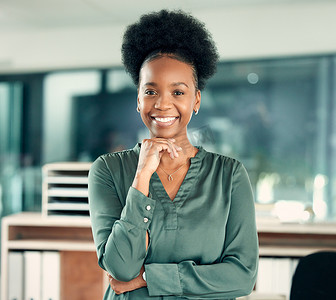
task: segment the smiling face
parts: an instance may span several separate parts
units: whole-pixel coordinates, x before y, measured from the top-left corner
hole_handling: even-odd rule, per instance
[[[193,110],[199,109],[200,103],[200,91],[196,90],[192,67],[188,64],[172,58],[167,55],[144,63],[140,72],[140,76],[138,94],[138,105],[142,120],[150,132],[151,138],[156,137],[182,139],[187,137],[187,126],[192,116]]]

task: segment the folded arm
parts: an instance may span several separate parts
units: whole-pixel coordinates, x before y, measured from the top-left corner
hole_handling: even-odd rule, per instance
[[[146,233],[151,222],[152,216],[155,206],[155,200],[151,199],[132,187],[129,188],[124,208],[119,198],[118,194],[110,173],[103,158],[101,157],[95,161],[90,170],[89,177],[89,196],[90,214],[93,236],[97,251],[99,265],[117,280],[126,282],[131,280],[138,276],[146,256]],[[150,205],[150,210],[147,209]]]
[[[216,263],[208,265],[198,265],[192,261],[185,261],[175,264],[145,264],[145,268],[147,280],[147,286],[150,296],[169,295],[179,295],[191,299],[217,299],[221,298],[225,299],[238,297],[249,294],[252,290],[254,286],[257,274],[258,256],[258,243],[255,219],[254,204],[251,186],[245,169],[242,165],[238,165],[233,175],[233,179],[231,193],[231,203],[228,221],[226,227],[226,235],[224,248],[220,260]]]

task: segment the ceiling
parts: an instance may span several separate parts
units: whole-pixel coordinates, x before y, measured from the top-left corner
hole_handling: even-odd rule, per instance
[[[201,12],[208,9],[250,5],[288,3],[309,2],[314,2],[314,0],[205,0],[168,0],[170,1],[147,0],[80,0],[0,0],[0,31],[65,27],[84,26],[119,25],[123,26],[136,20],[142,14],[151,11],[158,10],[164,8],[175,9],[180,8],[193,13]],[[319,2],[329,2],[335,0],[319,0]]]

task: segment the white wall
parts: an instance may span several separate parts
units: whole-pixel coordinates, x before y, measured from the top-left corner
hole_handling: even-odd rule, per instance
[[[294,4],[286,3],[280,4],[233,6],[220,10],[213,8],[200,12],[195,11],[194,15],[206,23],[216,42],[222,59],[228,60],[265,57],[336,53],[336,40],[334,32],[336,25],[336,1],[317,3],[298,3]],[[2,32],[0,30],[0,74],[18,72],[49,70],[67,68],[98,67],[121,65],[120,58],[121,39],[125,26],[100,26],[85,28],[81,27]]]
[[[330,53],[336,53],[336,39],[335,35],[336,23],[336,1],[319,3],[315,3],[305,3],[274,5],[258,5],[247,7],[238,7],[225,11],[214,11],[198,15],[202,20],[206,22],[209,29],[213,34],[214,38],[217,43],[222,59],[229,59],[263,57],[295,55]]]
[[[81,28],[67,28],[23,31],[15,32],[0,33],[0,39],[1,43],[0,50],[0,73],[12,72],[45,70],[103,66],[107,66],[120,64],[120,44],[123,28],[109,27]]]

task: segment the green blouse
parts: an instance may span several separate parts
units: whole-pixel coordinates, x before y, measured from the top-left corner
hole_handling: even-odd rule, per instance
[[[256,279],[258,259],[258,245],[253,196],[247,173],[243,165],[235,159],[206,151],[202,146],[196,146],[199,150],[195,157],[191,158],[191,165],[173,202],[168,196],[156,172],[151,177],[148,197],[131,186],[136,172],[141,144],[137,144],[133,149],[102,155],[92,165],[89,175],[89,201],[93,235],[97,251],[99,265],[115,278],[121,281],[129,281],[137,276],[143,264],[145,268],[147,287],[118,295],[109,286],[103,299],[230,299],[249,294],[253,288]],[[146,252],[146,231],[149,231],[150,243]]]

